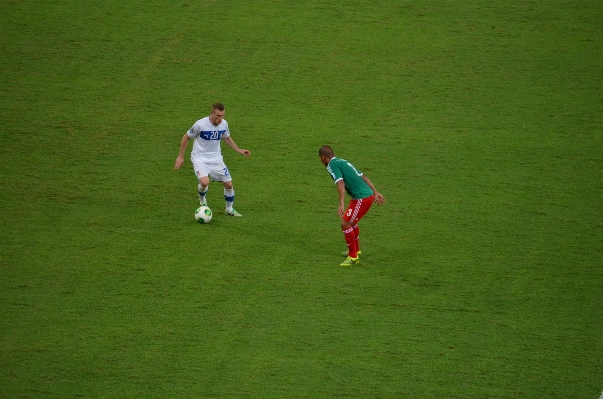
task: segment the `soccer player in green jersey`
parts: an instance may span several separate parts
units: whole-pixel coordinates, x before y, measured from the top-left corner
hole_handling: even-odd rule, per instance
[[[368,177],[367,177],[346,160],[335,157],[333,150],[330,146],[322,146],[319,151],[319,156],[321,161],[326,167],[338,188],[339,196],[339,202],[338,213],[341,220],[341,227],[349,250],[343,254],[348,256],[341,266],[349,266],[359,263],[359,256],[361,253],[359,246],[359,231],[358,222],[368,211],[374,202],[380,205],[384,204],[386,200],[376,189]],[[344,202],[345,198],[345,191],[352,197],[346,211]]]

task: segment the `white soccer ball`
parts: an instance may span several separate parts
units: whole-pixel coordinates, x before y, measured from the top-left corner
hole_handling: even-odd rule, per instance
[[[208,223],[211,221],[212,217],[212,212],[209,207],[205,206],[200,206],[202,207],[197,208],[195,212],[195,218],[199,223],[204,224]]]

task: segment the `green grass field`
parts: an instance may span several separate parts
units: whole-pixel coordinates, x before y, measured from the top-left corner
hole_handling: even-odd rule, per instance
[[[603,389],[603,6],[600,1],[329,1],[89,2],[0,1],[0,398],[599,398]],[[233,140],[253,153],[249,159],[221,146],[234,180],[237,208],[244,218],[225,217],[221,184],[212,184],[207,199],[215,215],[210,225],[198,225],[192,216],[198,203],[195,178],[188,155],[181,171],[173,169],[182,135],[218,101],[224,102]],[[351,268],[338,267],[345,244],[337,216],[337,191],[316,153],[326,143],[368,175],[388,201],[361,220],[362,264]]]

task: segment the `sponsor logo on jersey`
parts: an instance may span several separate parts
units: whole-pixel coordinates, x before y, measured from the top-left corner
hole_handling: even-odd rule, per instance
[[[217,131],[218,130],[215,130],[211,131],[201,131],[200,134],[200,138],[206,140],[220,140],[222,136],[226,131],[227,130],[223,130]]]

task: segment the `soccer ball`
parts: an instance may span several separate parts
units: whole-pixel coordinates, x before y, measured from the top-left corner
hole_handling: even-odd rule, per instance
[[[196,219],[198,223],[205,224],[210,222],[212,218],[212,212],[209,207],[205,206],[200,206],[202,207],[197,208],[195,212],[195,219]]]

